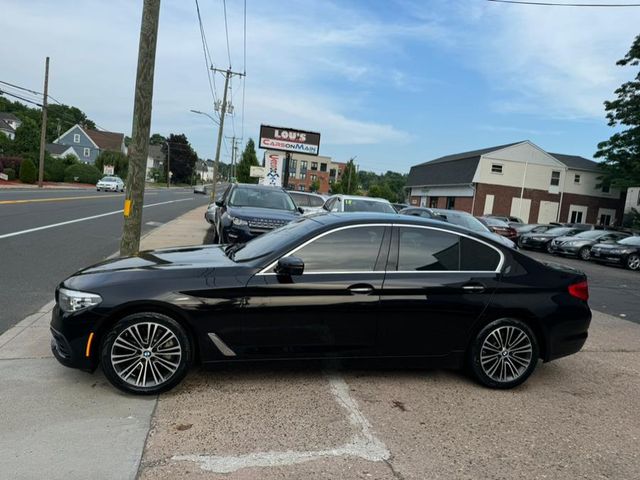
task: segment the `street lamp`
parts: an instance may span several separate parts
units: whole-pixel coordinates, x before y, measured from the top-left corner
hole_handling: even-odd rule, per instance
[[[219,123],[215,118],[208,114],[208,113],[192,109],[191,108],[190,112],[207,116],[215,125],[219,126]],[[215,178],[213,179],[214,185],[214,190],[215,188],[215,182],[218,180]]]

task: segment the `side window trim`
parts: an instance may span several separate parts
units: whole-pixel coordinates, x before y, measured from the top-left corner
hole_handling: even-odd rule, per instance
[[[255,276],[270,275],[276,275],[276,273],[268,271],[275,267],[280,259],[283,258],[294,255],[299,250],[313,242],[325,236],[335,232],[348,229],[370,227],[386,227],[381,244],[381,249],[378,254],[377,259],[381,258],[380,255],[385,243],[385,237],[392,224],[380,223],[374,223],[370,224],[365,224],[349,225],[336,228],[327,231],[313,237],[292,249],[259,271]],[[356,273],[370,274],[373,273],[384,273],[384,270],[374,270],[370,271],[345,271],[333,272],[329,271],[323,272],[304,272],[303,275],[310,274],[333,274]],[[377,260],[374,269],[378,264],[378,260]]]
[[[392,246],[390,250],[389,259],[386,270],[387,273],[408,273],[431,274],[435,273],[439,274],[446,273],[501,273],[505,262],[504,253],[499,249],[482,240],[466,234],[462,233],[430,226],[415,225],[407,224],[395,224],[393,229]],[[482,244],[493,249],[499,254],[500,260],[495,270],[476,270],[478,271],[462,270],[397,270],[399,259],[399,231],[401,227],[408,228],[412,228],[425,229],[439,231],[455,235],[459,237],[464,237]]]

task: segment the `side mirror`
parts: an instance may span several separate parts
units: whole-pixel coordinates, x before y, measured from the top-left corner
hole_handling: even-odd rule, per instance
[[[298,212],[302,214],[306,213],[305,212],[304,208],[300,207],[297,207]]]
[[[302,275],[304,270],[304,264],[303,260],[298,257],[292,256],[287,256],[289,257],[284,257],[279,260],[275,269],[275,272],[279,275],[294,276],[298,275]]]
[[[215,205],[219,207],[223,207],[224,206],[224,202],[221,200],[216,200],[215,203]]]

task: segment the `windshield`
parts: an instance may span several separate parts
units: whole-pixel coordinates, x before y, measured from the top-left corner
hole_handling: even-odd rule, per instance
[[[345,212],[369,212],[392,213],[396,213],[395,209],[388,203],[380,201],[367,199],[358,199],[346,198],[343,199],[344,209]]]
[[[564,235],[568,233],[574,229],[567,227],[557,227],[551,229],[546,232],[545,233],[545,234],[554,235]]]
[[[257,237],[242,245],[232,245],[226,249],[226,254],[236,262],[245,262],[263,257],[272,253],[277,250],[281,249],[285,244],[294,239],[304,235],[319,224],[308,217],[303,217],[280,227],[272,230]]]
[[[640,236],[631,236],[633,237],[628,237],[621,240],[616,243],[624,245],[640,246]]]
[[[107,182],[116,182],[117,180],[117,178],[115,177],[105,177],[100,181]]]
[[[462,226],[469,229],[473,231],[484,233],[489,232],[489,229],[480,221],[474,217],[470,215],[466,215],[445,210],[434,210],[434,213],[442,217],[449,222],[456,225]]]
[[[599,238],[599,237],[610,233],[611,232],[599,230],[590,230],[592,231],[587,231],[579,233],[574,236],[574,238],[579,239],[594,239]]]
[[[285,192],[276,188],[255,188],[239,186],[232,191],[228,204],[234,207],[255,207],[291,211],[296,210],[296,206],[290,196]]]
[[[508,225],[505,221],[495,218],[489,217],[485,217],[484,219],[487,224],[491,226],[506,227],[508,227]]]

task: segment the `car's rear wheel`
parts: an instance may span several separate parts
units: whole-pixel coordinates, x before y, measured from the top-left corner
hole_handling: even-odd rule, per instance
[[[579,251],[578,253],[579,257],[583,260],[589,260],[590,256],[590,248],[588,247],[582,247]]]
[[[523,248],[523,241],[522,237],[518,237],[516,243],[519,248]]]
[[[548,253],[552,254],[553,252],[551,242],[549,242],[545,245],[545,249],[547,252]]]
[[[505,389],[512,388],[521,384],[532,374],[536,367],[539,355],[538,343],[535,335],[529,326],[523,322],[516,319],[501,319],[492,322],[479,331],[472,341],[468,354],[468,360],[470,369],[477,381],[483,385],[492,388]]]
[[[636,254],[632,254],[628,256],[626,260],[626,264],[627,268],[631,270],[636,271],[640,269],[640,255]]]
[[[187,373],[192,357],[192,347],[188,335],[182,326],[172,318],[158,313],[144,312],[130,315],[118,321],[105,337],[102,343],[101,354],[102,368],[108,380],[116,387],[128,393],[152,395],[167,391],[177,385]]]

